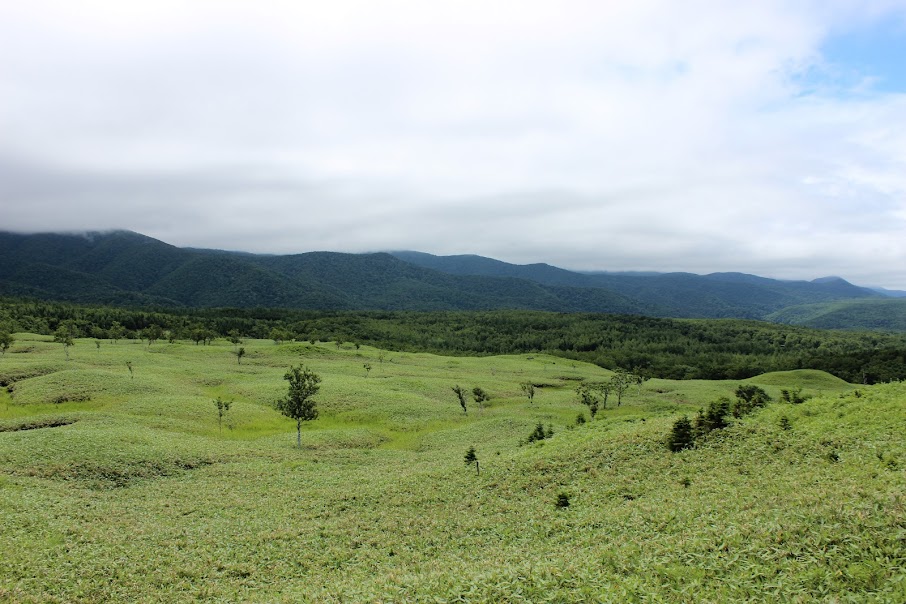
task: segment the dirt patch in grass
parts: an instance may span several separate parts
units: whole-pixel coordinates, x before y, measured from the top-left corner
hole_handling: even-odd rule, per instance
[[[60,427],[72,424],[79,420],[74,418],[56,417],[34,419],[13,423],[0,424],[0,432],[10,432]]]
[[[66,464],[49,464],[24,468],[22,474],[44,478],[78,482],[87,487],[101,490],[127,487],[141,480],[168,477],[215,463],[211,458],[176,458],[175,459],[117,460],[108,460],[101,462],[94,460],[87,460]]]

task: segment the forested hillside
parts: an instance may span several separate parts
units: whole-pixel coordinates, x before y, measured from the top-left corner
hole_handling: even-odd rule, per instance
[[[645,275],[581,274],[546,265],[519,266],[477,256],[439,257],[422,254],[350,254],[323,252],[276,256],[209,250],[182,249],[133,232],[120,231],[103,233],[27,235],[0,232],[0,295],[122,306],[284,308],[319,310],[415,310],[419,311],[508,309],[633,314],[660,317],[759,319],[790,306],[842,300],[880,298],[882,294],[841,281],[785,282],[733,273],[702,276],[683,273]]]
[[[849,300],[790,307],[769,315],[768,319],[776,322],[825,329],[847,329],[878,330],[906,332],[906,298],[889,299]]]

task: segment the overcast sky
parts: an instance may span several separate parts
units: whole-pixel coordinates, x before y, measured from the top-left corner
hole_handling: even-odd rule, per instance
[[[861,284],[906,289],[906,0],[784,0],[405,1],[0,0],[0,229],[24,231],[131,229],[176,245],[267,252],[417,250],[438,254],[475,253],[517,263],[545,262],[572,269],[748,272],[785,279],[838,275]]]

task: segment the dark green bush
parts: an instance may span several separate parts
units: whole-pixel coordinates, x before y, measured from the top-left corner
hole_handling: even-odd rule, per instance
[[[692,424],[687,416],[683,416],[674,423],[670,436],[668,444],[671,451],[676,452],[692,447],[694,443],[694,437]]]

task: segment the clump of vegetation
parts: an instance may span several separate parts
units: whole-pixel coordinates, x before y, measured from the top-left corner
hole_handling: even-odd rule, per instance
[[[753,385],[739,385],[735,391],[736,399],[732,411],[734,417],[738,418],[748,414],[757,409],[762,408],[768,404],[771,400],[770,396],[760,387]]]
[[[793,404],[800,404],[811,398],[807,395],[803,395],[801,386],[794,389],[781,389],[781,401]]]
[[[727,417],[730,413],[730,400],[723,397],[709,404],[707,410],[699,410],[693,422],[687,416],[683,416],[675,421],[667,442],[669,450],[676,452],[693,447],[697,441],[704,438],[713,431],[727,427]]]
[[[706,437],[711,431],[722,429],[728,427],[727,417],[730,413],[730,401],[726,397],[722,397],[716,401],[711,402],[706,410],[700,410],[696,416],[693,425],[693,432],[696,439]]]
[[[674,422],[668,442],[669,449],[673,452],[678,452],[690,448],[694,445],[694,433],[692,424],[687,416],[683,416]]]
[[[472,391],[473,399],[479,407],[483,411],[484,403],[490,399],[490,396],[480,387],[474,387]]]
[[[14,342],[14,338],[11,334],[8,329],[0,329],[0,353],[5,354],[7,350],[11,347]]]
[[[547,430],[540,421],[538,422],[533,430],[527,438],[525,443],[531,443],[548,439],[553,437],[554,433],[552,425],[548,425]]]
[[[143,339],[147,339],[149,347],[150,346],[163,337],[164,333],[162,327],[156,324],[152,324],[142,332]]]
[[[562,491],[558,493],[557,498],[555,503],[556,507],[561,509],[566,508],[570,506],[570,498],[568,493]]]
[[[585,414],[580,413],[576,416],[575,423],[578,426],[582,425],[586,423],[586,419],[584,415]]]

